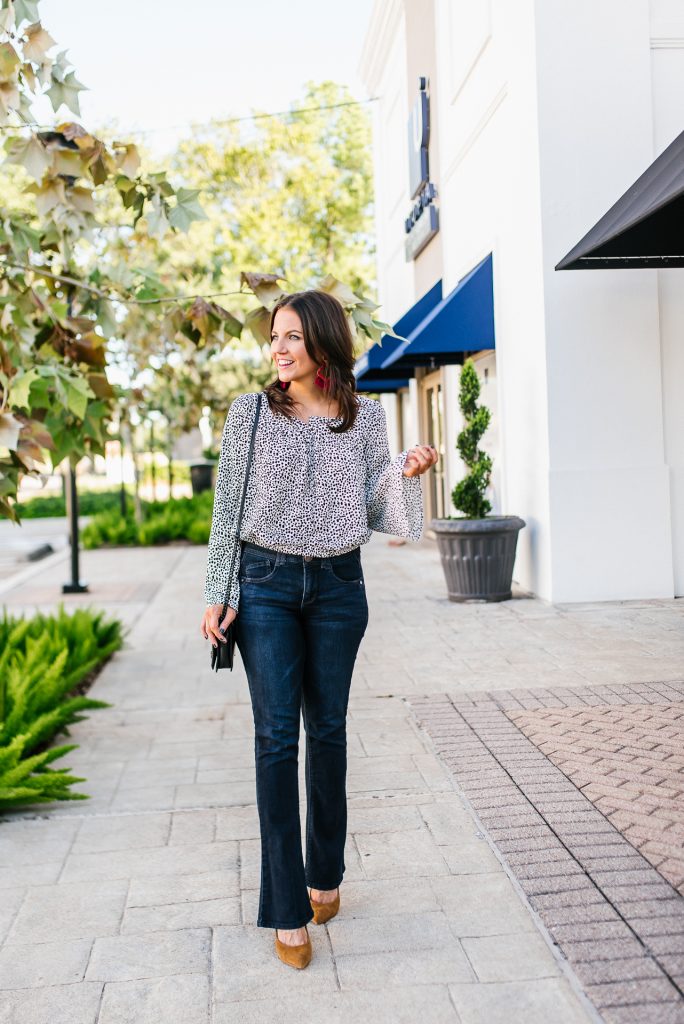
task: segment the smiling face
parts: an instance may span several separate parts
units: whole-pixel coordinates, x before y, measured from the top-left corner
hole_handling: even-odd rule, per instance
[[[312,359],[306,350],[301,320],[296,311],[290,307],[283,307],[275,314],[271,338],[271,354],[278,371],[279,380],[286,382],[303,379],[309,376],[314,377],[320,364]]]

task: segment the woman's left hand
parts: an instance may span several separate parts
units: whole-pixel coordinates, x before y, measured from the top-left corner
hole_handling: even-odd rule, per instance
[[[425,472],[438,461],[438,451],[431,445],[419,445],[413,447],[408,450],[403,470],[403,475],[407,477],[413,477]]]

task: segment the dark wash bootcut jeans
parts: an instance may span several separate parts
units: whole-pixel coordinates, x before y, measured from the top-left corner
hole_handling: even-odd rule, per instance
[[[346,717],[351,680],[358,648],[369,621],[360,549],[327,558],[287,554],[244,542],[240,559],[240,601],[236,624],[236,642],[246,670],[255,724],[256,788],[261,840],[261,884],[257,926],[287,929],[299,928],[314,918],[306,887],[332,891],[340,884],[345,869],[344,854],[347,824],[346,779]],[[298,749],[301,711],[306,735],[306,847],[304,860],[302,850],[298,784]]]

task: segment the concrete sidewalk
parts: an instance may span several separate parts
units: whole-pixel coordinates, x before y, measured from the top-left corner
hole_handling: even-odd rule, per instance
[[[0,594],[4,590],[2,583],[11,579],[19,572],[37,564],[45,557],[50,557],[52,552],[65,552],[69,544],[69,529],[66,517],[43,517],[39,518],[25,518],[20,526],[6,519],[0,521]],[[79,523],[82,527],[91,517],[79,517]]]
[[[505,863],[485,833],[402,696],[525,686],[530,689],[618,679],[675,679],[682,663],[681,602],[638,602],[560,607],[520,596],[501,605],[456,606],[447,602],[436,549],[428,542],[393,549],[377,534],[363,552],[371,619],[357,663],[349,714],[349,831],[340,915],[323,928],[311,927],[315,959],[303,973],[288,969],[275,958],[272,931],[255,928],[260,853],[254,787],[251,709],[241,665],[232,673],[210,673],[208,644],[199,637],[205,553],[201,548],[83,552],[83,574],[91,583],[91,594],[61,597],[62,567],[57,566],[3,594],[2,600],[15,614],[64,601],[68,607],[92,604],[118,614],[130,627],[126,648],[107,665],[90,693],[114,704],[73,727],[69,740],[81,744],[64,762],[89,780],[78,787],[93,799],[15,812],[0,825],[0,1023],[8,1024],[124,1024],[329,1021],[453,1024],[575,1024],[600,1019]]]

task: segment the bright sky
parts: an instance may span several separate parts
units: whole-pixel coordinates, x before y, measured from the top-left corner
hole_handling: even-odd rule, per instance
[[[256,109],[267,112],[282,110],[300,98],[304,81],[330,79],[348,85],[356,99],[368,98],[356,71],[374,0],[346,0],[342,7],[315,0],[252,0],[238,3],[233,0],[120,0],[98,4],[90,0],[40,0],[41,21],[59,45],[51,51],[52,57],[65,48],[80,80],[90,91],[81,93],[81,122],[93,130],[109,122],[120,125],[124,135],[134,129],[154,129],[143,141],[159,154],[170,148],[178,134],[172,127],[219,117],[240,117]],[[51,122],[49,105],[34,105],[34,114]]]

